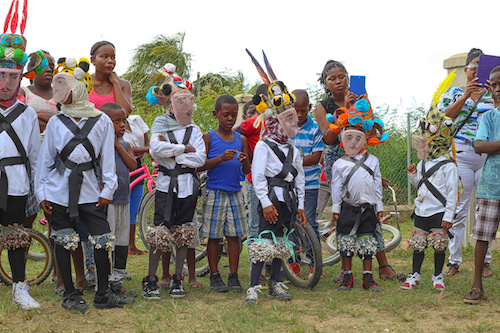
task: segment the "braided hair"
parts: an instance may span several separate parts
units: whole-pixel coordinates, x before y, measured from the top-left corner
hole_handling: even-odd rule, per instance
[[[332,106],[333,100],[333,95],[331,91],[330,91],[325,83],[328,72],[333,68],[341,68],[345,73],[348,77],[348,73],[345,67],[341,62],[333,60],[328,60],[324,67],[324,68],[318,80],[324,87],[326,96],[327,96],[326,101],[328,106]]]

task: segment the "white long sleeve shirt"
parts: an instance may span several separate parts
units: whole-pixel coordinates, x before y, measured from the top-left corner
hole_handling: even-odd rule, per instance
[[[373,176],[361,166],[355,171],[347,185],[347,190],[350,195],[349,199],[343,197],[342,189],[348,175],[355,164],[349,160],[339,159],[332,165],[332,183],[331,187],[332,199],[332,213],[339,214],[341,209],[342,200],[354,205],[359,205],[366,204],[375,205],[375,211],[379,212],[383,211],[382,194],[382,179],[380,171],[378,159],[373,155],[369,154],[367,160],[363,163],[375,172]],[[355,155],[355,160],[360,160],[366,153]]]
[[[39,155],[35,183],[36,195],[38,202],[45,200],[67,207],[69,203],[69,177],[71,170],[67,168],[60,175],[57,169],[50,169],[55,162],[58,155],[74,135],[57,116],[53,116],[47,124],[45,135]],[[78,204],[93,203],[98,202],[100,196],[111,201],[118,184],[116,173],[114,141],[115,137],[114,126],[107,114],[102,114],[90,132],[88,138],[95,150],[96,158],[100,156],[100,164],[102,171],[102,181],[105,187],[100,191],[94,169],[83,171],[83,179]],[[83,145],[79,144],[69,155],[68,159],[78,164],[91,161],[91,157]],[[83,127],[89,118],[83,118],[78,122],[69,117],[79,128]]]
[[[262,141],[258,141],[254,149],[252,165],[252,181],[256,195],[260,201],[263,209],[273,204],[269,198],[267,177],[273,177],[279,174],[283,168],[283,164],[278,157],[266,143]],[[297,148],[291,145],[276,144],[287,157],[290,146],[294,149],[292,166],[297,169],[298,173],[295,179],[295,189],[298,200],[298,209],[304,210],[305,178],[300,152]],[[278,187],[272,187],[279,201],[284,202],[283,188]],[[293,175],[289,172],[284,180],[288,182],[293,181]],[[277,143],[274,140],[267,138],[265,139]]]
[[[175,137],[178,144],[170,143],[167,132],[156,133],[152,135],[150,146],[150,154],[156,160],[158,164],[163,166],[169,169],[173,169],[177,163],[186,168],[197,168],[204,165],[206,158],[206,149],[201,130],[197,125],[189,124],[184,127],[172,132]],[[193,194],[193,175],[189,173],[178,175],[179,190],[177,194],[178,198],[185,198]],[[167,193],[169,189],[170,181],[169,176],[159,172],[156,185],[157,190]],[[193,127],[191,135],[187,144],[197,151],[193,153],[185,153],[185,147],[182,143],[187,127]],[[166,141],[159,141],[159,134],[163,136]]]
[[[11,124],[25,149],[28,158],[30,162],[32,178],[35,176],[37,159],[40,148],[40,137],[38,121],[36,113],[31,107],[27,107]],[[27,195],[29,191],[30,183],[25,165],[21,164],[5,166],[5,171],[8,181],[8,195],[13,196],[22,196]],[[6,131],[0,132],[0,159],[20,156],[16,146]],[[20,102],[18,101],[4,110],[0,108],[1,114],[5,117],[13,111]]]
[[[422,217],[428,217],[438,213],[445,212],[442,220],[453,223],[453,218],[458,202],[459,176],[458,167],[453,163],[447,163],[437,170],[429,180],[434,186],[446,199],[446,206],[444,206],[428,189],[424,182],[417,193],[417,197],[414,202],[415,204],[415,214]],[[412,185],[416,187],[419,181],[422,177],[422,162],[420,161],[417,166],[417,173],[413,174],[408,174],[408,178]],[[425,163],[426,172],[440,161],[448,160],[443,156],[438,157]],[[422,203],[418,198],[423,198]]]

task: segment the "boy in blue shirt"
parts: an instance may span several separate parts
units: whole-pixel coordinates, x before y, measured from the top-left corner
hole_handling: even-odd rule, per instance
[[[479,125],[475,141],[473,145],[476,153],[484,153],[488,154],[481,175],[477,189],[476,198],[476,220],[473,231],[473,238],[477,239],[475,250],[475,272],[473,285],[464,297],[463,302],[470,304],[478,304],[481,300],[484,294],[484,290],[482,284],[482,275],[485,257],[489,242],[495,239],[499,224],[500,218],[500,177],[498,171],[500,167],[500,129],[500,66],[493,69],[490,73],[489,87],[494,99],[496,108],[490,111],[485,113]]]
[[[299,149],[303,162],[305,177],[305,214],[308,222],[314,229],[319,240],[318,224],[316,220],[316,213],[318,198],[318,193],[322,168],[319,162],[324,148],[324,144],[322,138],[322,134],[317,123],[313,120],[309,114],[311,107],[308,94],[305,90],[299,89],[292,91],[296,98],[296,100],[293,105],[297,113],[299,130],[298,134],[291,139],[293,145]],[[292,268],[297,274],[301,267],[295,263],[291,263]],[[313,273],[313,266],[310,273]],[[311,255],[311,263],[313,262]]]
[[[216,292],[242,291],[237,272],[238,268],[240,248],[240,237],[249,232],[245,214],[245,203],[240,182],[241,169],[247,175],[250,171],[250,164],[247,158],[247,138],[232,130],[238,114],[238,103],[232,95],[222,95],[216,101],[213,115],[218,121],[219,127],[215,130],[211,130],[203,134],[207,155],[205,165],[198,170],[208,170],[208,179],[206,183],[206,191],[204,195],[203,216],[204,214],[203,237],[208,237],[208,260],[211,272],[210,279],[210,288]],[[219,246],[220,240],[225,236],[227,240],[230,272],[227,286],[223,281],[218,270]]]

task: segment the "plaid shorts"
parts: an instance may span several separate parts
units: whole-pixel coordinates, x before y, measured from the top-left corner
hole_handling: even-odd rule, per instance
[[[473,229],[473,238],[482,241],[490,241],[495,239],[499,224],[500,220],[500,200],[491,199],[477,198],[476,201],[476,211],[475,218],[476,220]]]
[[[26,216],[26,217],[30,217],[37,214],[41,209],[37,202],[36,196],[35,195],[34,182],[33,180],[30,184],[30,189],[27,197],[26,210],[25,208]]]
[[[228,236],[230,237],[241,236],[248,233],[247,219],[245,213],[245,203],[242,191],[233,192],[229,191],[217,190],[217,191],[206,189],[203,199],[203,215],[204,219],[202,235],[209,238],[218,239]]]

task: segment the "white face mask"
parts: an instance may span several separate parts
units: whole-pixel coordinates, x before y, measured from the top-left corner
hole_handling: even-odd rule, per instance
[[[412,135],[412,147],[416,150],[417,156],[419,160],[424,160],[427,158],[429,145],[428,144],[429,140],[427,137],[419,135]]]
[[[277,118],[286,135],[290,138],[296,136],[299,130],[298,123],[298,118],[296,110],[294,108],[290,108],[285,111],[282,112],[277,115]]]
[[[367,138],[365,133],[361,131],[354,129],[347,129],[342,132],[341,136],[341,140],[344,150],[348,156],[352,157],[357,155],[365,146],[367,142]]]
[[[194,102],[194,95],[187,91],[183,92],[176,93],[171,97],[172,107],[173,112],[176,119],[180,124],[184,126],[191,123],[193,114]]]
[[[75,77],[72,75],[65,73],[60,73],[55,75],[52,82],[53,94],[53,98],[56,103],[64,104],[68,98],[72,90],[74,85]]]

